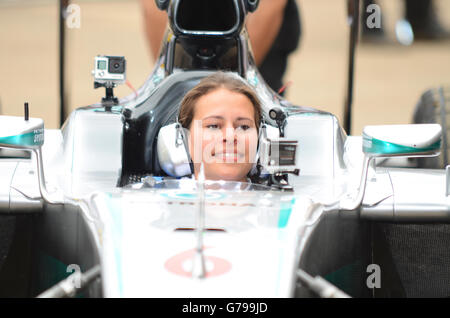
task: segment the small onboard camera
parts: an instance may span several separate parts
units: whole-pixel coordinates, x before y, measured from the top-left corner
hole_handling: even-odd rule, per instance
[[[297,152],[298,146],[298,141],[294,140],[288,140],[284,138],[271,139],[267,138],[266,126],[264,124],[261,128],[262,132],[260,139],[259,149],[260,155],[259,163],[264,170],[270,175],[269,185],[278,187],[283,190],[293,191],[293,188],[287,183],[287,174],[292,174],[299,175],[299,170],[296,165]]]
[[[118,99],[114,97],[113,88],[121,84],[125,83],[126,79],[126,59],[122,56],[110,56],[100,55],[95,57],[95,67],[92,73],[94,77],[94,88],[105,87],[106,91],[106,96],[102,98],[102,103],[106,108],[110,110],[112,106],[118,104]]]

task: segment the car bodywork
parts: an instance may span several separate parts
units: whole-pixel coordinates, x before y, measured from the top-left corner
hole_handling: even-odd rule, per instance
[[[384,167],[366,163],[362,136],[347,136],[334,115],[306,107],[295,106],[276,94],[266,86],[254,63],[243,23],[248,7],[240,0],[223,1],[226,9],[211,11],[221,16],[228,10],[233,17],[218,28],[197,11],[188,10],[189,1],[168,1],[170,23],[161,54],[152,73],[136,94],[120,100],[120,104],[109,109],[99,104],[77,109],[69,117],[61,129],[46,129],[42,150],[43,170],[39,171],[37,152],[28,157],[19,151],[3,150],[0,162],[0,217],[5,228],[13,228],[16,222],[15,245],[10,248],[12,255],[2,264],[13,273],[14,256],[25,264],[15,270],[26,273],[20,288],[11,284],[9,291],[28,296],[36,296],[70,274],[69,265],[76,265],[84,272],[99,264],[102,275],[83,292],[87,297],[309,297],[314,295],[306,286],[298,283],[297,270],[302,270],[314,276],[320,275],[350,295],[357,297],[386,296],[414,296],[416,290],[405,275],[392,250],[404,241],[415,242],[416,236],[402,233],[417,233],[425,228],[428,235],[433,235],[432,226],[424,223],[446,223],[449,217],[446,171]],[[299,142],[297,162],[301,174],[288,176],[294,191],[281,191],[262,185],[246,188],[241,183],[223,182],[206,182],[204,202],[200,201],[198,183],[192,180],[174,179],[166,175],[157,159],[156,149],[159,129],[175,120],[180,99],[203,78],[213,73],[217,68],[236,72],[253,87],[261,100],[265,114],[275,107],[281,108],[286,115],[285,136]],[[197,238],[195,234],[197,211],[203,205],[205,212],[203,242],[206,278],[193,278]],[[382,287],[368,283],[370,264],[378,264],[382,269]],[[363,198],[353,206],[356,192],[360,194],[363,171],[367,173]],[[268,117],[271,135],[278,137],[277,124]],[[38,176],[44,171],[48,196],[43,191]],[[449,290],[430,287],[429,296],[435,291],[445,295]],[[205,56],[192,58],[200,47],[205,49]],[[397,241],[388,234],[396,233],[402,239]],[[152,176],[164,176],[165,180],[154,180]],[[204,25],[191,24],[204,18]],[[441,224],[440,231],[445,234],[445,224]],[[439,271],[432,279],[439,280]]]

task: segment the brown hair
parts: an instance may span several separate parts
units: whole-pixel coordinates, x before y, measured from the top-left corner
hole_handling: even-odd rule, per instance
[[[254,118],[257,131],[259,129],[261,114],[261,104],[255,92],[240,78],[232,73],[218,72],[201,80],[199,84],[189,91],[184,97],[181,103],[178,122],[179,121],[182,127],[189,129],[190,126],[194,117],[195,105],[199,98],[213,91],[221,88],[225,88],[233,92],[245,95],[251,102],[254,108]]]

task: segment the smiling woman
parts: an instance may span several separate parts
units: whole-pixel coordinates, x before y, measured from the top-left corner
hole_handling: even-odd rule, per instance
[[[261,105],[253,90],[238,76],[231,73],[218,72],[202,80],[198,85],[188,92],[181,103],[179,118],[181,125],[190,131],[189,146],[190,155],[194,165],[194,171],[196,178],[203,161],[206,180],[247,181],[247,177],[255,161],[261,112]]]

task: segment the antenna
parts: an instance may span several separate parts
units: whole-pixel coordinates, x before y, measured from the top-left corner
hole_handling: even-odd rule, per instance
[[[29,106],[28,102],[25,102],[24,105],[24,117],[25,121],[28,121],[29,119]]]
[[[199,208],[197,215],[197,232],[196,230],[197,238],[197,245],[195,251],[193,262],[192,276],[195,278],[206,278],[206,269],[204,256],[203,249],[204,251],[203,242],[203,236],[205,220],[205,212],[204,207],[205,207],[204,184],[205,179],[204,170],[204,166],[202,161],[200,168],[200,171],[198,177]]]

